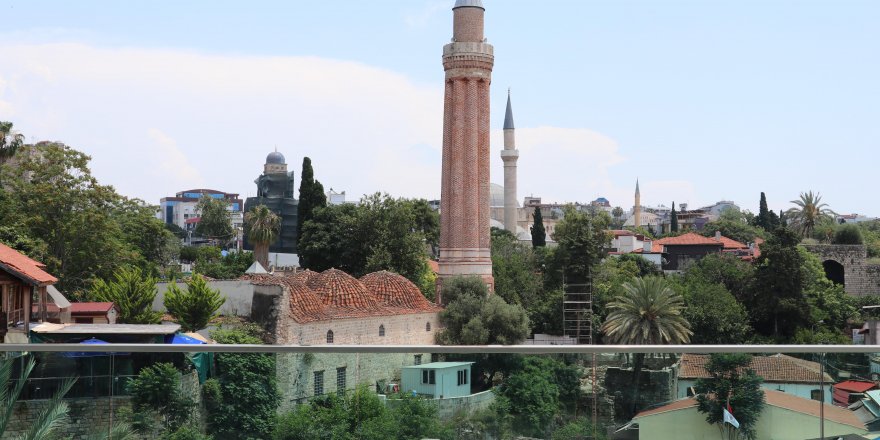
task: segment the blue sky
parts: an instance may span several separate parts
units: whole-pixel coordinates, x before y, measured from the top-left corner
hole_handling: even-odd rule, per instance
[[[351,197],[379,190],[402,196],[438,197],[442,87],[441,47],[451,38],[452,0],[244,2],[148,2],[0,0],[0,120],[10,120],[32,140],[58,139],[93,155],[94,174],[125,194],[150,200],[198,186],[251,195],[265,155],[277,146],[297,173],[303,156],[312,157],[319,181]],[[549,201],[588,201],[604,195],[615,205],[630,207],[635,178],[640,178],[643,202],[651,204],[690,203],[692,207],[727,198],[754,212],[760,191],[765,191],[772,209],[787,208],[800,191],[817,190],[837,212],[880,215],[876,197],[866,196],[876,185],[876,158],[880,141],[880,58],[878,54],[880,3],[873,1],[560,1],[486,0],[486,36],[495,47],[496,61],[493,79],[493,182],[502,182],[498,154],[506,88],[512,87],[520,157],[519,196],[538,195]]]

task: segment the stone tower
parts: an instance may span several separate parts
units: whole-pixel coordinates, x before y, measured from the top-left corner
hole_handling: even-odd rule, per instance
[[[634,208],[634,226],[637,228],[641,226],[641,212],[640,193],[638,180],[637,178],[635,193]]]
[[[442,160],[440,248],[438,290],[445,279],[460,275],[475,275],[483,278],[491,292],[494,288],[490,250],[489,204],[490,136],[490,90],[491,74],[494,62],[493,47],[486,42],[483,32],[485,11],[481,0],[456,0],[453,10],[454,20],[452,42],[444,46],[442,59],[445,72],[445,89]]]
[[[503,128],[504,138],[504,148],[501,152],[501,156],[504,166],[504,225],[505,229],[516,235],[517,217],[517,162],[519,154],[515,144],[515,131],[512,112],[510,92],[508,89],[508,97]]]

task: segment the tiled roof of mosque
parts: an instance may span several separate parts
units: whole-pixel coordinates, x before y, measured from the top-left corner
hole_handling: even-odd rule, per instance
[[[301,271],[297,272],[294,274],[288,275],[288,278],[299,281],[307,285],[315,276],[319,275],[319,273],[308,269]]]
[[[325,305],[331,305],[339,307],[354,308],[362,310],[373,310],[381,307],[375,296],[371,295],[365,286],[357,279],[338,269],[328,269],[310,280],[310,286],[321,298]]]
[[[417,286],[401,275],[387,271],[378,271],[363,276],[360,280],[367,289],[383,304],[390,306],[428,311],[440,311],[440,307],[428,301]]]

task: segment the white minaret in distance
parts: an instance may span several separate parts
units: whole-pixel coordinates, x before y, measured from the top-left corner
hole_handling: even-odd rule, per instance
[[[504,225],[505,229],[516,235],[517,217],[517,162],[519,154],[515,144],[515,131],[512,113],[510,90],[508,90],[508,97],[503,128],[504,138],[504,148],[501,152],[504,168]]]

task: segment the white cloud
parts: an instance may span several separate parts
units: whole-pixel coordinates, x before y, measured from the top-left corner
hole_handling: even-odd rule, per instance
[[[204,179],[201,174],[190,162],[184,153],[179,148],[176,141],[158,129],[153,128],[148,130],[148,135],[154,142],[156,148],[155,163],[155,167],[150,167],[153,173],[156,178],[165,180],[169,179],[180,188],[194,188],[204,186]]]
[[[406,14],[404,17],[405,24],[410,28],[420,28],[425,27],[432,18],[442,11],[448,11],[452,6],[449,1],[443,0],[435,0],[425,3],[424,5],[420,10]]]

